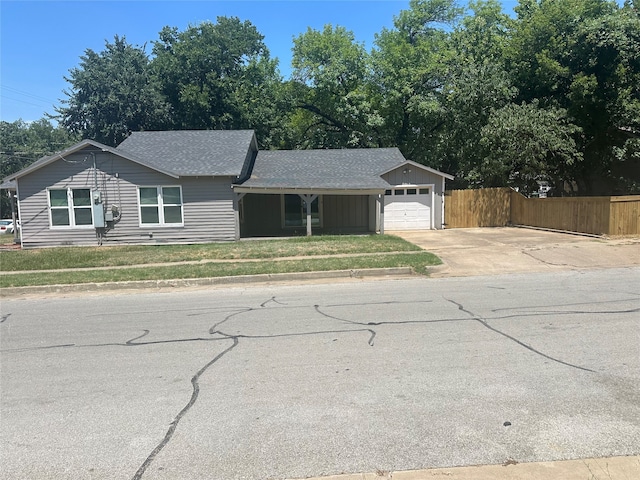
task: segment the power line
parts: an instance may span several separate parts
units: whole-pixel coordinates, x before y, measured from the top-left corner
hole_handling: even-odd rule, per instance
[[[51,103],[57,103],[57,101],[54,101],[48,98],[37,95],[5,85],[1,85],[0,88],[7,90],[13,93],[34,99],[42,102]]]
[[[0,97],[13,101],[18,102],[24,104],[35,106],[41,108],[42,108],[46,105],[43,103],[45,102],[38,104],[24,100],[19,99],[10,97],[6,95],[0,94]],[[53,104],[48,104],[45,106],[50,107],[54,105]]]

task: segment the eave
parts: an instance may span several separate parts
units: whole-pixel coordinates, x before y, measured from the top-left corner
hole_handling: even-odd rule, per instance
[[[239,193],[270,194],[310,194],[333,195],[365,195],[384,194],[385,190],[384,188],[364,188],[360,189],[356,188],[346,189],[317,188],[303,187],[250,187],[239,185],[232,185],[234,192]]]

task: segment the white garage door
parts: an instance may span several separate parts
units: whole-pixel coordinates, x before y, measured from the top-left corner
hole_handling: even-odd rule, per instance
[[[431,229],[432,194],[430,188],[411,188],[399,187],[387,191],[384,198],[384,225],[385,231],[390,230],[402,230]]]

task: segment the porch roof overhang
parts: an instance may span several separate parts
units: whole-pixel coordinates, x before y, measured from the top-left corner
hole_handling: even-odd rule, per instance
[[[3,181],[0,185],[0,189],[3,190],[16,191],[17,187],[16,181],[14,180],[5,180],[7,181]]]
[[[235,193],[274,194],[298,194],[302,195],[307,194],[332,195],[371,195],[384,194],[386,188],[352,188],[348,189],[342,188],[324,188],[302,187],[277,187],[255,186],[233,185],[233,189]]]

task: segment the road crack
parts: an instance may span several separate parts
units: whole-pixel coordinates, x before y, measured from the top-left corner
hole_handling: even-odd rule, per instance
[[[206,364],[192,377],[191,382],[193,388],[191,397],[189,401],[177,415],[171,423],[162,441],[158,444],[141,465],[131,480],[137,480],[141,479],[145,472],[165,446],[169,443],[180,421],[194,405],[198,397],[200,391],[199,382],[199,378],[214,364],[239,344],[238,338],[233,337],[229,337],[233,339],[233,344],[217,355],[210,361]]]
[[[492,326],[483,318],[466,309],[463,305],[450,299],[444,298],[449,302],[457,306],[458,309],[468,314],[471,318],[490,330],[512,341],[530,351],[549,360],[567,366],[592,373],[596,373],[595,371],[581,366],[569,363],[551,356],[542,352],[512,336]]]

